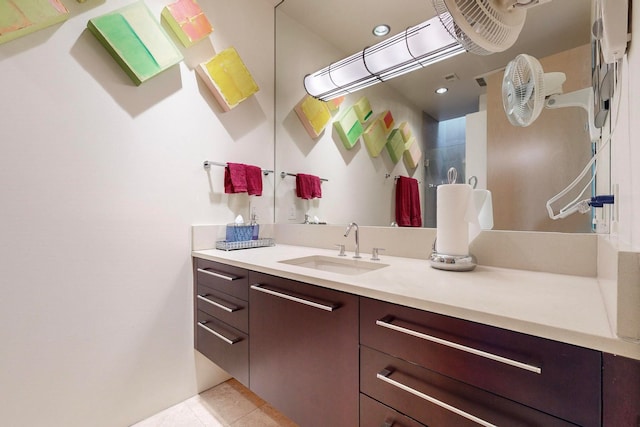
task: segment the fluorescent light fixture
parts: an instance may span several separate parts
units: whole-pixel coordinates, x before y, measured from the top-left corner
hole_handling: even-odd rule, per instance
[[[438,17],[435,17],[359,52],[346,58],[336,62],[314,73],[305,76],[304,81],[305,90],[311,95],[321,100],[325,101],[354,92],[377,83],[387,80],[465,52],[464,48],[453,38],[441,24]]]
[[[440,94],[446,94],[444,93],[448,92],[448,88],[445,87],[441,87],[437,89],[436,88],[435,93]]]
[[[390,29],[389,25],[385,24],[381,24],[375,26],[372,31],[373,34],[378,37],[386,36],[390,31]]]

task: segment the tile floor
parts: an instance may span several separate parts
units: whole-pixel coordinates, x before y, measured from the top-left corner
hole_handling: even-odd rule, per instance
[[[131,427],[286,427],[298,427],[297,425],[273,408],[234,379],[229,380],[148,418]]]

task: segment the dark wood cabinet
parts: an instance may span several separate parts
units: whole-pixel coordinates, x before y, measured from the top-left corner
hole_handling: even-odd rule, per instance
[[[361,298],[361,344],[421,366],[434,372],[503,397],[582,426],[599,426],[601,422],[601,356],[600,352],[472,322],[370,299]]]
[[[458,426],[462,427],[493,426],[526,427],[569,427],[575,425],[529,407],[450,378],[420,366],[366,347],[361,346],[361,392],[426,425],[437,427]]]
[[[194,336],[195,348],[244,385],[249,386],[249,332],[248,287],[248,271],[235,267],[202,259],[194,259],[194,277],[196,278],[194,286]]]
[[[250,286],[250,389],[303,427],[353,427],[358,425],[358,353],[358,297],[340,292],[251,271],[249,280]]]
[[[640,361],[605,353],[603,357],[603,427],[640,427]]]
[[[496,425],[503,426],[556,427],[569,426],[640,427],[640,361],[473,322],[355,295],[207,260],[195,258],[194,263],[194,306],[195,348],[286,415],[303,427],[419,427]]]

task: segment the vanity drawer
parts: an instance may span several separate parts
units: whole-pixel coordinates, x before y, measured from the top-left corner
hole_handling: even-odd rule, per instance
[[[199,284],[197,288],[196,300],[197,304],[197,309],[206,313],[241,331],[248,333],[248,302],[224,293],[218,291],[205,285]]]
[[[249,342],[248,335],[222,322],[202,311],[197,311],[196,334],[196,349],[247,387],[249,384],[249,361],[248,356]]]
[[[414,364],[362,346],[360,366],[360,384],[361,392],[377,400],[426,425],[436,427],[445,426],[476,427],[480,425],[489,426],[568,427],[572,424],[531,408],[442,375]]]
[[[360,394],[360,427],[425,427],[425,426],[385,405],[378,402],[363,394]]]
[[[600,425],[601,413],[601,353],[595,351],[511,331],[370,299],[361,298],[361,343],[370,347],[422,366],[433,371],[500,395],[583,426]]]
[[[195,271],[197,283],[205,285],[214,289],[241,299],[248,302],[248,271],[241,268],[198,258],[196,262],[196,266]]]

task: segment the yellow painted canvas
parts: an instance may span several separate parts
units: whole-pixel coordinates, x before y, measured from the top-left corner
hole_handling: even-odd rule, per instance
[[[213,32],[212,26],[196,0],[179,0],[164,7],[161,13],[162,17],[185,47],[189,47],[206,37]]]
[[[387,134],[384,125],[380,119],[377,119],[368,125],[363,134],[365,145],[371,157],[378,157],[387,142]]]
[[[0,44],[13,40],[17,38],[37,31],[65,20],[69,17],[69,12],[60,0],[0,0]]]
[[[410,126],[408,122],[405,121],[400,124],[398,128],[400,131],[404,141],[406,144],[412,137],[412,132]]]
[[[196,69],[197,72],[211,91],[223,110],[229,111],[260,90],[235,48],[229,47],[216,55],[208,61],[200,64]]]
[[[317,138],[323,131],[331,119],[331,113],[326,102],[318,100],[309,95],[305,95],[305,97],[293,108],[302,123],[305,129],[312,138]]]
[[[405,144],[405,150],[403,154],[403,159],[405,164],[409,169],[413,169],[417,168],[422,157],[422,152],[419,144],[416,140],[415,137],[411,137]]]

